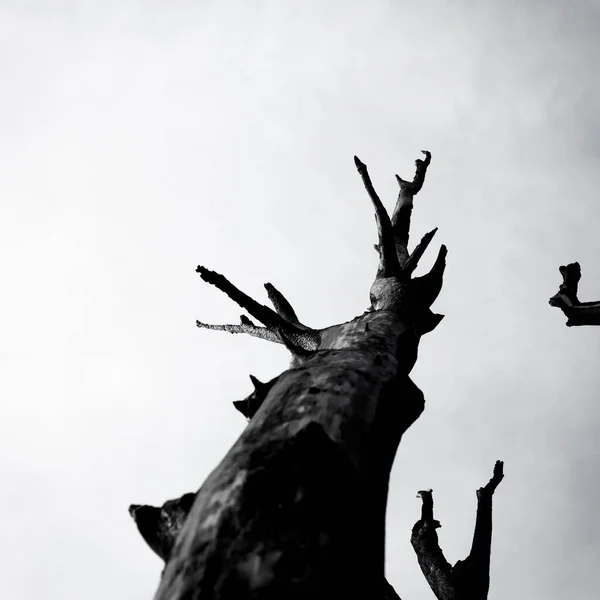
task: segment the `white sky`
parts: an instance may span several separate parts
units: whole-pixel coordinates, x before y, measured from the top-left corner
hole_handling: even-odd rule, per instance
[[[563,315],[546,303],[559,284],[558,266],[577,259],[582,265],[581,299],[600,299],[600,135],[600,1],[526,0],[266,1],[0,0],[1,135],[0,304],[0,453],[3,596],[12,600],[150,599],[156,588],[162,564],[143,543],[126,510],[130,503],[158,503],[197,488],[241,432],[245,422],[230,403],[250,393],[249,373],[268,380],[288,365],[285,350],[260,340],[197,330],[193,321],[238,322],[239,308],[193,273],[197,263],[220,271],[255,298],[267,298],[261,284],[270,280],[290,298],[302,320],[317,327],[346,320],[365,310],[376,263],[373,213],[351,158],[356,153],[369,167],[376,187],[390,210],[396,195],[394,172],[409,178],[421,148],[433,151],[433,162],[413,215],[413,241],[435,226],[440,228],[423,269],[429,268],[442,241],[449,249],[446,285],[434,309],[448,316],[423,342],[413,378],[426,394],[427,410],[403,439],[393,473],[388,518],[388,575],[404,600],[432,598],[408,540],[420,510],[415,491],[433,486],[442,547],[452,562],[468,553],[475,510],[475,489],[489,480],[495,459],[504,459],[506,476],[495,496],[491,599],[590,600],[600,587],[599,384],[600,328],[565,328]]]

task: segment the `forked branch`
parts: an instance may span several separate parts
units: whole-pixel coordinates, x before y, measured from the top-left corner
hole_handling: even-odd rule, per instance
[[[226,294],[235,302],[240,306],[249,312],[248,313],[270,329],[284,326],[286,323],[282,317],[270,308],[257,302],[234,285],[223,275],[205,268],[199,265],[196,270],[204,281],[213,285]]]
[[[486,486],[477,490],[477,513],[471,550],[468,557],[452,566],[447,562],[439,545],[436,529],[442,525],[433,518],[433,502],[431,490],[418,492],[422,502],[422,515],[413,528],[411,539],[420,567],[432,590],[439,600],[458,600],[466,598],[470,600],[486,600],[489,588],[489,577],[492,531],[492,497],[497,487],[503,478],[503,461],[497,461],[494,468],[494,474]]]
[[[221,325],[207,324],[196,320],[197,327],[212,330],[226,331],[230,333],[245,333],[258,338],[286,344],[289,339],[297,346],[303,349],[315,350],[320,342],[320,333],[300,323],[291,305],[279,291],[271,283],[264,284],[268,295],[275,307],[276,311],[259,303],[233,285],[225,276],[209,270],[202,266],[198,266],[196,270],[203,280],[213,285],[228,295],[232,300],[245,309],[266,327],[257,326],[249,319],[242,314],[240,325],[225,324]]]

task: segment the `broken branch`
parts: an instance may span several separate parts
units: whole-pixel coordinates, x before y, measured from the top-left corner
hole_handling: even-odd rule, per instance
[[[229,324],[209,324],[196,320],[196,327],[217,331],[225,331],[232,334],[243,333],[265,340],[278,343],[283,343],[279,336],[276,332],[272,331],[265,327],[258,327],[251,323],[249,319],[246,319],[247,323],[244,323],[244,319],[242,319],[243,324],[239,325]]]
[[[413,295],[413,301],[421,308],[429,308],[433,303],[441,291],[443,283],[443,276],[446,265],[445,259],[447,254],[447,249],[445,245],[441,245],[438,255],[434,264],[428,273],[424,275],[411,280],[411,291]]]
[[[225,276],[199,265],[196,270],[204,281],[213,285],[226,294],[241,307],[248,311],[249,314],[271,329],[285,325],[285,320],[273,310],[266,306],[259,303],[233,285]]]
[[[265,283],[264,286],[267,292],[267,294],[277,313],[289,322],[302,327],[293,308],[287,299],[270,283]]]
[[[421,569],[433,592],[439,600],[458,600],[466,597],[472,600],[486,600],[489,588],[489,574],[491,550],[492,524],[492,497],[497,487],[504,477],[502,461],[496,461],[493,476],[485,486],[477,490],[477,514],[471,550],[467,558],[456,562],[452,568],[446,560],[440,547],[435,529],[440,526],[439,522],[433,519],[433,503],[431,490],[419,492],[422,502],[422,515],[413,528],[411,539]]]
[[[377,277],[388,277],[398,272],[399,266],[394,244],[394,239],[391,222],[387,212],[376,192],[371,181],[366,165],[361,162],[359,158],[355,155],[354,159],[356,167],[363,181],[366,190],[374,206],[379,239],[378,248],[380,259]]]
[[[560,308],[568,319],[566,325],[569,326],[600,325],[600,301],[588,302],[580,302],[577,297],[578,285],[581,275],[581,269],[579,263],[575,262],[564,266],[560,266],[559,270],[563,278],[563,282],[559,287],[559,292],[549,299],[549,305]]]
[[[412,181],[405,181],[396,174],[396,179],[400,187],[399,195],[391,218],[391,222],[395,244],[396,252],[401,265],[405,263],[408,258],[408,245],[411,216],[413,205],[413,197],[419,192],[423,185],[426,173],[431,160],[431,152],[423,150],[422,152],[425,156],[425,160],[418,159],[415,161],[416,171]]]
[[[419,261],[436,233],[438,228],[437,227],[425,234],[405,262],[402,267],[403,272],[409,276],[415,270],[418,265]]]

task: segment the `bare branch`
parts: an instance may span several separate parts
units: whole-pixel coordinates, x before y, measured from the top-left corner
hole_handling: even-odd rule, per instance
[[[237,325],[231,324],[208,324],[196,320],[196,327],[217,331],[225,331],[232,334],[243,333],[265,340],[278,343],[283,343],[281,339],[277,333],[265,327],[259,327],[252,324],[250,320],[246,318],[248,324]]]
[[[233,285],[227,278],[220,274],[213,271],[209,270],[202,266],[198,266],[196,270],[204,281],[213,285],[226,294],[235,302],[247,311],[252,316],[268,328],[273,330],[278,327],[284,326],[286,322],[283,318],[270,308],[259,303]]]
[[[421,490],[417,493],[417,497],[420,497],[422,501],[421,514],[421,519],[427,521],[434,521],[433,514],[433,507],[432,488],[427,490]],[[438,521],[438,526],[440,526]]]
[[[446,265],[445,259],[447,254],[447,248],[442,244],[435,262],[430,271],[426,274],[420,277],[414,278],[411,282],[411,291],[413,295],[413,301],[421,308],[427,308],[431,306],[439,294],[443,284],[443,276]]]
[[[495,464],[492,478],[490,480],[485,486],[477,490],[477,496],[483,495],[487,495],[491,496],[495,491],[497,487],[504,478],[503,468],[504,464],[503,461],[498,460]]]
[[[427,169],[431,161],[431,152],[424,150],[420,151],[425,155],[425,159],[416,159],[415,163],[416,169],[412,182],[406,181],[396,175],[396,178],[400,186],[401,190],[403,190],[407,193],[413,196],[417,194],[421,189],[423,185]]]
[[[431,160],[431,153],[428,151],[422,151],[425,156],[425,160],[418,159],[415,161],[416,171],[412,182],[406,181],[396,175],[396,178],[400,188],[398,199],[391,218],[391,222],[395,244],[397,254],[401,265],[408,259],[408,252],[407,248],[409,239],[410,223],[413,204],[413,198],[420,190],[424,182],[426,172]]]
[[[464,598],[471,600],[486,600],[489,588],[489,573],[491,549],[492,523],[492,495],[503,478],[503,461],[496,461],[493,476],[485,486],[477,490],[478,506],[472,546],[468,557],[464,560],[459,560],[452,568],[447,562],[439,545],[435,529],[441,525],[433,517],[433,503],[431,490],[418,492],[422,499],[422,515],[413,528],[411,542],[416,553],[420,567],[433,592],[439,600],[458,600]]]
[[[264,286],[267,292],[268,296],[276,311],[279,315],[291,323],[304,327],[306,326],[301,325],[294,310],[288,300],[270,283],[265,283]]]
[[[588,302],[580,302],[577,296],[578,284],[581,277],[581,269],[579,263],[575,262],[564,266],[560,266],[559,270],[563,278],[563,282],[559,288],[559,292],[549,299],[549,305],[560,308],[568,319],[566,325],[571,326],[600,325],[600,301]]]
[[[403,272],[409,275],[415,270],[418,265],[419,261],[436,233],[438,228],[437,227],[425,234],[405,262],[402,267]]]
[[[380,260],[377,277],[387,277],[396,273],[399,269],[399,265],[395,250],[393,232],[389,216],[376,192],[371,181],[366,165],[361,162],[359,158],[355,156],[354,158],[355,164],[375,209],[375,216],[377,225],[379,242],[378,243]]]
[[[436,529],[442,526],[433,517],[433,507],[432,490],[419,491],[417,497],[422,498],[422,511],[421,518],[414,525],[411,536],[411,543],[415,551],[419,565],[436,597],[445,600],[452,600],[452,595],[443,595],[453,591],[451,571],[452,567],[446,559],[439,545]]]

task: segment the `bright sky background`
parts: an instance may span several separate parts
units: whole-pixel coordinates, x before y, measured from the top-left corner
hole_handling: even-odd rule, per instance
[[[582,267],[581,300],[600,299],[600,3],[596,0],[474,0],[266,1],[0,0],[0,55],[3,91],[0,97],[1,220],[0,479],[2,597],[13,600],[151,599],[157,585],[162,564],[144,544],[126,510],[130,503],[159,503],[197,488],[245,427],[230,403],[250,393],[249,373],[268,380],[287,366],[286,350],[264,341],[195,329],[194,321],[237,322],[241,310],[194,274],[197,263],[219,271],[257,299],[267,299],[261,284],[270,280],[290,298],[302,320],[316,328],[349,319],[365,310],[376,263],[376,232],[370,203],[351,159],[355,153],[368,165],[377,189],[390,210],[396,196],[395,172],[408,179],[422,148],[434,153],[429,173],[413,213],[413,242],[436,225],[440,228],[422,270],[429,268],[442,241],[450,248],[444,289],[433,309],[448,315],[437,330],[423,340],[413,378],[426,394],[426,411],[404,437],[392,475],[388,520],[388,576],[404,600],[432,598],[408,540],[420,508],[416,490],[432,486],[443,549],[452,563],[468,553],[475,513],[475,489],[489,481],[495,459],[504,459],[506,476],[495,496],[491,599],[592,600],[600,587],[600,407],[600,328],[565,328],[563,314],[546,303],[560,282],[558,266],[578,259]]]

